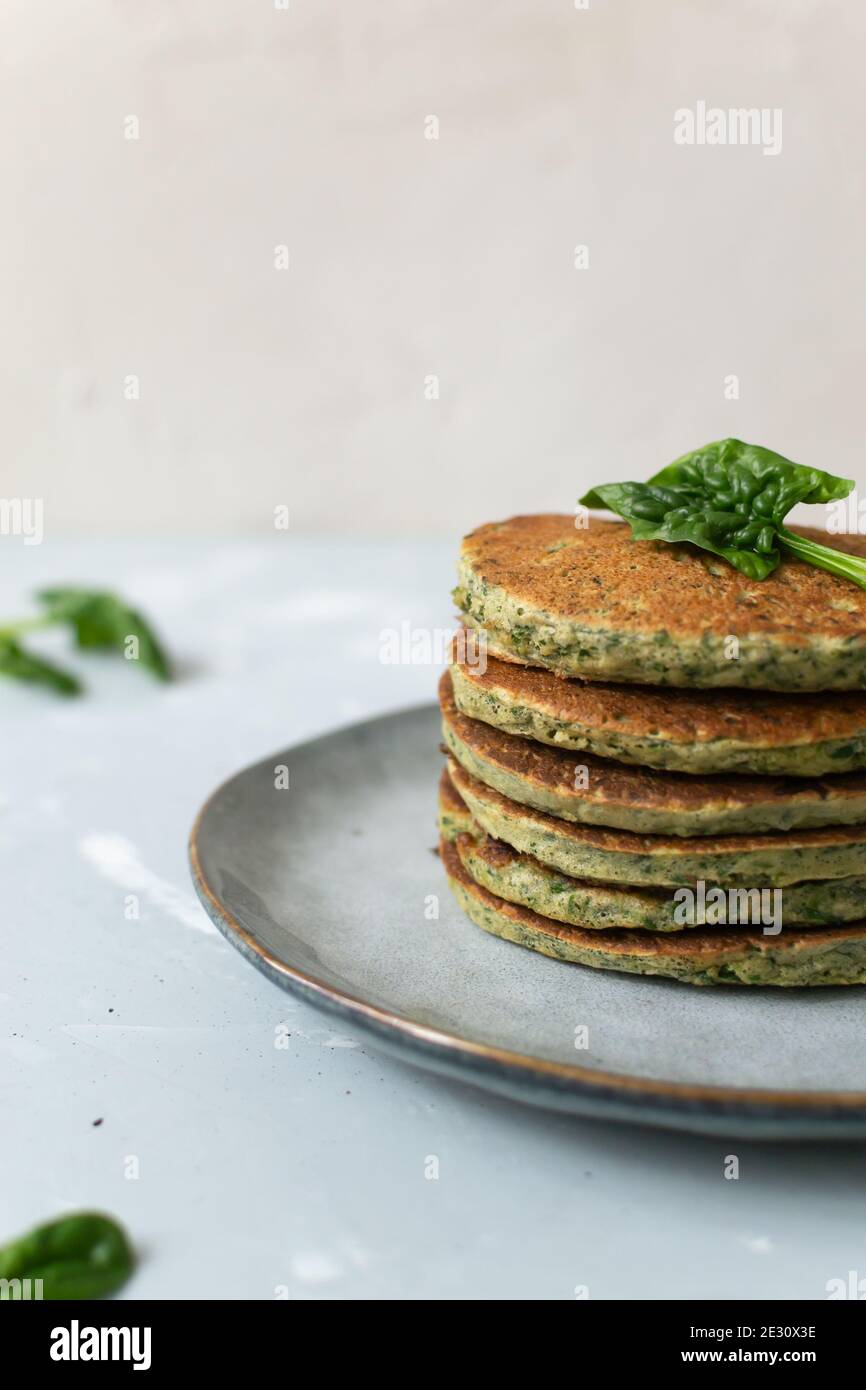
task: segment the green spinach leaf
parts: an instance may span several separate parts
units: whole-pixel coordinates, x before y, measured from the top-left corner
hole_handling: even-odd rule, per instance
[[[0,1300],[7,1301],[22,1297],[22,1280],[42,1281],[41,1296],[45,1299],[92,1299],[112,1293],[126,1281],[134,1268],[135,1258],[126,1233],[112,1218],[99,1213],[84,1212],[66,1215],[36,1228],[12,1241],[0,1250]]]
[[[0,675],[48,687],[63,695],[75,695],[81,692],[81,685],[75,677],[61,668],[23,649],[13,637],[0,635]]]
[[[690,452],[659,471],[647,483],[629,482],[597,485],[581,499],[584,506],[608,508],[630,523],[634,539],[680,543],[687,542],[718,555],[752,579],[763,580],[779,565],[782,549],[866,588],[866,561],[792,533],[782,523],[796,503],[825,503],[848,496],[855,482],[794,463],[771,450],[728,438]]]
[[[112,593],[69,587],[44,590],[38,596],[46,610],[46,619],[53,623],[64,623],[72,626],[79,648],[114,650],[125,656],[131,651],[135,653],[134,659],[160,679],[170,680],[171,671],[168,659],[154,632],[143,616]]]

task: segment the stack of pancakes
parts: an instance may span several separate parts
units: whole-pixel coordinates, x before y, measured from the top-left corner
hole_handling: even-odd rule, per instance
[[[544,515],[483,526],[464,539],[456,599],[466,625],[439,688],[447,764],[440,787],[441,854],[454,893],[473,922],[492,933],[565,961],[704,984],[825,985],[866,983],[866,592],[847,581],[792,559],[763,582],[750,580],[722,559],[689,546],[632,541],[628,526],[594,519],[582,530],[569,516]],[[866,543],[856,538],[833,538],[839,548],[866,555]]]

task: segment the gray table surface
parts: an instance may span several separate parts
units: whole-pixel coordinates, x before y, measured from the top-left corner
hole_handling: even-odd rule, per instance
[[[437,672],[427,665],[386,666],[378,658],[383,627],[449,627],[454,545],[302,540],[290,535],[243,541],[0,541],[3,615],[24,611],[39,584],[76,580],[119,588],[156,619],[181,668],[178,683],[164,689],[116,660],[74,657],[90,688],[77,702],[1,685],[0,850],[5,917],[0,946],[0,1097],[3,1120],[0,1232],[10,1233],[66,1209],[97,1205],[125,1220],[142,1255],[127,1293],[147,1298],[572,1298],[581,1286],[594,1298],[824,1298],[829,1279],[864,1275],[864,1149],[718,1142],[578,1121],[519,1107],[382,1057],[331,1020],[264,981],[210,926],[190,889],[186,837],[198,807],[215,785],[246,763],[335,726],[433,697]],[[723,1177],[728,1153],[739,1156],[739,1180]],[[50,634],[38,646],[59,656],[66,643]],[[279,1024],[290,1027],[290,1047],[273,1045]],[[424,1177],[430,1155],[439,1158],[439,1180]],[[130,894],[140,901],[138,921],[126,914]]]

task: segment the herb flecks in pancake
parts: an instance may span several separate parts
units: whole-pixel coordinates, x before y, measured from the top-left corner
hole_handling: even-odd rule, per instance
[[[866,927],[863,923],[812,930],[785,931],[779,936],[767,936],[749,929],[706,929],[670,934],[636,931],[591,931],[555,922],[533,911],[497,897],[478,884],[463,867],[455,844],[442,840],[441,856],[453,892],[462,908],[476,925],[498,937],[560,960],[596,968],[665,977],[696,985],[723,984],[791,987],[866,984]]]
[[[587,529],[576,529],[573,515],[531,515],[477,528],[463,540],[455,598],[468,626],[485,630],[489,656],[547,668],[562,676],[606,682],[699,688],[730,687],[782,691],[861,690],[866,688],[866,592],[812,566],[789,557],[762,583],[694,546],[633,542],[626,525],[592,518]],[[849,554],[866,560],[866,537],[845,536],[838,543]],[[549,548],[558,540],[566,543],[552,554]],[[799,535],[819,537],[803,529]]]

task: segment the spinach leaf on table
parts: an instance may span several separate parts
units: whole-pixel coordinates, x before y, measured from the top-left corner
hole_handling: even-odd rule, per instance
[[[0,1302],[22,1298],[21,1280],[42,1281],[41,1296],[46,1300],[99,1298],[113,1292],[127,1280],[134,1268],[135,1257],[125,1232],[113,1219],[100,1213],[83,1212],[68,1214],[35,1228],[0,1248]]]
[[[136,639],[138,651],[137,661],[163,681],[171,678],[168,659],[153,630],[142,616],[112,593],[75,588],[53,588],[41,591],[38,597],[46,609],[46,620],[51,623],[66,623],[72,627],[79,648],[113,649],[124,655],[129,638]]]
[[[81,686],[78,680],[71,674],[44,659],[24,650],[14,638],[0,635],[0,674],[24,681],[46,686],[63,695],[74,695],[80,692]]]
[[[170,680],[172,675],[169,660],[153,629],[143,616],[113,593],[76,587],[57,587],[42,591],[38,596],[43,609],[42,615],[0,625],[0,675],[43,686],[65,695],[77,694],[83,687],[74,675],[23,647],[20,640],[26,632],[57,626],[68,626],[79,648],[113,650],[144,667],[161,680]]]

